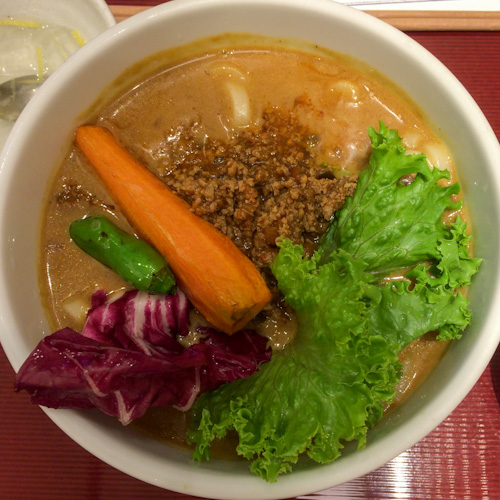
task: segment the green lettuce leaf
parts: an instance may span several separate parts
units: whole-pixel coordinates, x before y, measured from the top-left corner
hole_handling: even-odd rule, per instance
[[[279,474],[289,472],[303,453],[319,463],[329,463],[338,457],[345,442],[357,441],[359,447],[365,446],[367,430],[382,416],[384,408],[393,398],[402,371],[397,355],[404,346],[429,331],[438,331],[441,339],[458,338],[471,319],[467,299],[455,290],[467,285],[481,262],[469,257],[466,224],[459,219],[449,227],[441,221],[443,210],[458,208],[449,198],[460,190],[457,184],[440,186],[437,181],[448,176],[446,172],[430,169],[424,155],[406,155],[398,134],[381,123],[379,133],[370,128],[373,151],[368,168],[359,177],[356,192],[337,215],[312,259],[303,258],[303,248],[287,240],[280,243],[280,251],[271,267],[288,304],[295,309],[299,327],[296,337],[289,347],[274,354],[272,360],[249,378],[230,383],[200,397],[192,409],[194,427],[189,436],[196,446],[193,456],[196,460],[208,459],[211,442],[235,430],[239,438],[237,452],[251,461],[251,471],[269,481],[276,481]],[[383,277],[393,270],[411,268],[403,281],[383,281]],[[400,182],[401,176],[415,175],[412,183]]]
[[[371,127],[369,131],[373,149],[367,169],[360,174],[354,196],[346,201],[345,205],[327,231],[319,248],[323,261],[330,256],[335,248],[342,248],[356,258],[364,260],[368,265],[368,270],[380,274],[407,267],[421,261],[439,258],[437,241],[449,230],[440,219],[445,209],[459,209],[461,204],[450,202],[450,195],[458,193],[460,188],[457,183],[441,187],[436,184],[440,179],[449,179],[449,170],[430,169],[424,154],[406,155],[396,130],[389,130],[382,122],[378,133]],[[410,185],[401,184],[401,177],[417,175]]]

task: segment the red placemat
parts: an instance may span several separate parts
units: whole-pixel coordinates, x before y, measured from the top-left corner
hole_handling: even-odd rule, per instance
[[[462,404],[436,429],[418,444],[376,471],[352,482],[302,498],[345,499],[381,498],[386,499],[427,499],[500,498],[500,350],[497,351],[489,366]],[[86,499],[142,499],[187,500],[191,497],[157,488],[141,482],[115,470],[89,454],[59,430],[38,407],[31,405],[27,394],[13,394],[14,373],[0,349],[0,402],[2,421],[0,428],[0,499],[29,500]],[[500,32],[419,32],[409,34],[433,53],[459,78],[481,107],[496,133],[500,138]],[[152,5],[160,2],[146,1],[127,2],[133,4]]]

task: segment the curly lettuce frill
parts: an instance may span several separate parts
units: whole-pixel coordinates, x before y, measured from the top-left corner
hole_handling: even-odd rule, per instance
[[[224,385],[215,391],[202,395],[191,410],[195,425],[189,437],[196,446],[193,457],[198,460],[209,459],[210,442],[234,430],[239,436],[238,453],[251,461],[251,471],[269,481],[276,481],[279,474],[289,472],[303,452],[318,463],[330,463],[338,457],[345,442],[357,440],[359,448],[365,445],[367,431],[382,415],[385,406],[393,399],[401,371],[398,354],[404,346],[429,331],[438,331],[441,339],[457,338],[470,321],[468,302],[457,289],[468,284],[481,261],[469,257],[466,224],[459,219],[449,227],[441,221],[443,211],[460,207],[449,198],[460,191],[457,184],[440,186],[437,181],[448,177],[448,173],[429,169],[424,155],[406,155],[398,135],[380,123],[380,133],[370,129],[373,151],[368,168],[359,177],[357,190],[337,216],[312,259],[303,258],[303,248],[285,239],[271,268],[288,304],[295,309],[299,325],[295,340],[286,350],[274,354],[272,360],[249,378]],[[411,267],[404,281],[383,283],[382,278],[392,270]],[[413,183],[400,182],[401,176],[414,175]]]

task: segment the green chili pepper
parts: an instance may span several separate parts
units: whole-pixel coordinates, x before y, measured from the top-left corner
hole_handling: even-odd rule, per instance
[[[92,216],[73,222],[70,226],[69,233],[74,242],[85,252],[116,272],[127,282],[139,290],[155,293],[171,294],[175,292],[175,279],[166,260],[154,248],[144,241],[132,236],[120,229],[104,216]]]

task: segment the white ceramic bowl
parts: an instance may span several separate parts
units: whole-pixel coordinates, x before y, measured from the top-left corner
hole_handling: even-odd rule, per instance
[[[21,20],[38,21],[44,23],[55,24],[78,30],[85,40],[90,40],[106,28],[115,24],[112,13],[104,0],[73,0],[69,2],[65,0],[32,0],[3,0],[0,6],[0,19],[10,18]]]
[[[66,0],[21,0],[3,0],[0,4],[0,20],[11,19],[21,21],[37,21],[43,24],[58,25],[78,32],[84,41],[87,42],[108,28],[116,24],[113,15],[104,0]],[[0,119],[0,151],[12,127],[12,122]],[[21,73],[12,72],[12,68],[7,68],[0,70],[0,83],[6,80],[4,71],[6,71],[9,79],[16,77],[23,76],[27,73],[20,69]]]
[[[325,0],[176,0],[147,11],[112,28],[92,41],[60,68],[32,101],[18,121],[4,149],[0,172],[0,323],[2,346],[16,371],[42,336],[49,333],[38,293],[36,252],[39,235],[40,212],[48,179],[65,152],[79,115],[91,105],[104,87],[130,65],[152,53],[202,37],[228,31],[252,32],[266,35],[299,37],[354,56],[371,64],[403,88],[422,108],[446,137],[456,162],[473,224],[476,253],[485,260],[470,290],[474,321],[462,340],[453,344],[435,371],[399,409],[378,424],[369,434],[367,447],[361,451],[347,450],[342,458],[330,465],[298,466],[294,472],[271,484],[251,475],[245,463],[216,460],[200,465],[191,464],[187,453],[164,447],[97,413],[54,410],[45,410],[55,423],[78,443],[105,462],[135,477],[161,487],[193,495],[221,499],[270,499],[291,497],[327,488],[370,472],[410,447],[432,430],[459,404],[481,375],[499,342],[500,332],[496,316],[500,306],[499,248],[500,206],[500,150],[497,139],[474,101],[448,70],[424,49],[405,35],[362,12]]]

